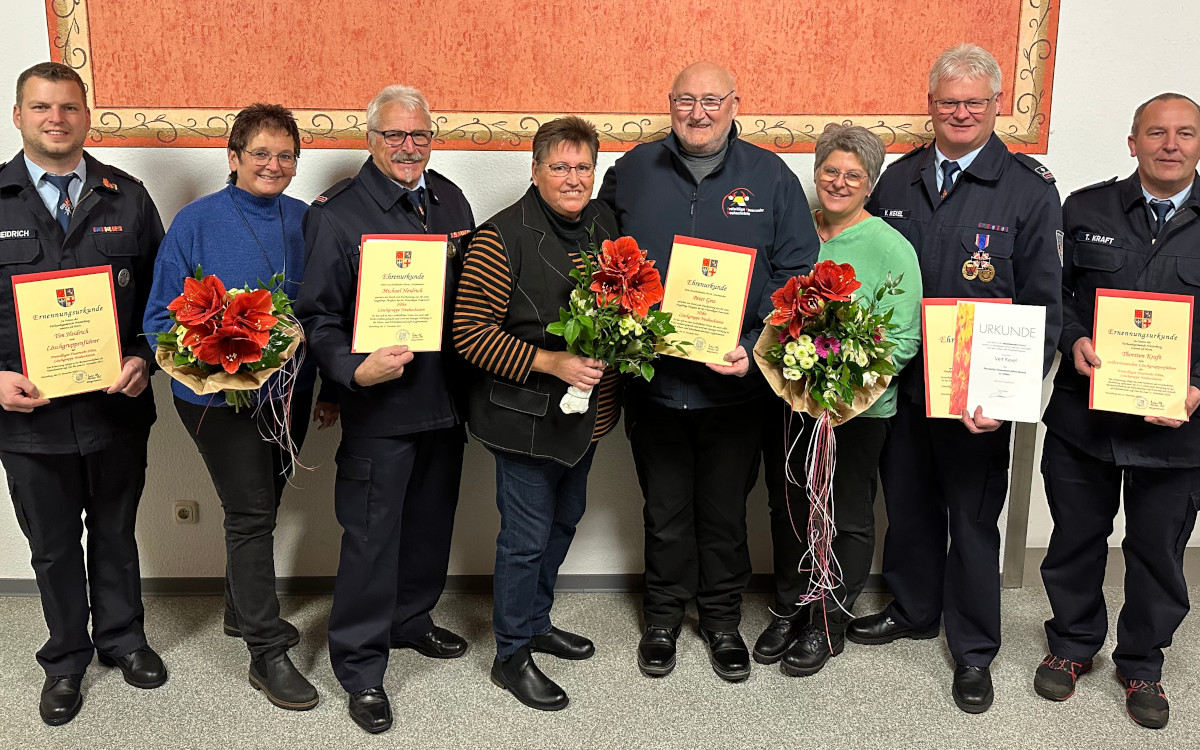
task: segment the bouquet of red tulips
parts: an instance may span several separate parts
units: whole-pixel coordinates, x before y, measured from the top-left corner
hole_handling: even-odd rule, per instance
[[[265,382],[294,358],[303,338],[302,330],[292,313],[291,301],[282,290],[283,276],[278,274],[255,290],[249,287],[229,289],[214,275],[204,275],[198,265],[194,277],[184,279],[184,292],[167,306],[175,325],[170,331],[157,334],[156,361],[169,375],[200,395],[223,392],[227,403],[237,408],[252,405]]]

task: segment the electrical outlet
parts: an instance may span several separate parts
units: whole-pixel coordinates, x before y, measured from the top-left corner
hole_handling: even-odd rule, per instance
[[[198,503],[193,500],[179,500],[174,503],[174,518],[176,523],[187,524],[198,523]]]

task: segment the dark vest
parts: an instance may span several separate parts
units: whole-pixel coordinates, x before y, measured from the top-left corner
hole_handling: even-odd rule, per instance
[[[532,371],[523,384],[480,370],[469,391],[469,429],[483,443],[494,448],[540,458],[548,458],[573,467],[589,448],[597,415],[598,393],[593,393],[588,411],[583,414],[564,414],[558,405],[568,385],[553,375]],[[568,251],[553,231],[532,185],[522,199],[490,219],[484,226],[498,232],[511,272],[513,288],[502,330],[520,340],[550,351],[566,350],[565,339],[546,333],[546,324],[559,320],[559,308],[566,308],[575,283],[570,274],[574,267]],[[615,216],[606,205],[593,199],[582,212],[585,227],[591,225],[596,244],[617,237]]]

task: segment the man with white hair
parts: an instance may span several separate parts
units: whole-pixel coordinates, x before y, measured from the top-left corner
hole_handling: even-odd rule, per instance
[[[1061,205],[1051,172],[1028,156],[1010,153],[994,132],[997,115],[1004,107],[1000,67],[986,50],[964,43],[942,53],[929,73],[928,105],[935,139],[894,162],[882,177],[866,208],[871,214],[882,217],[906,237],[917,251],[927,298],[1005,298],[1016,304],[1046,306],[1043,375],[1051,367],[1061,325]],[[846,637],[860,644],[885,644],[900,638],[936,638],[944,616],[948,647],[956,663],[952,695],[959,708],[968,713],[986,712],[994,699],[989,667],[1000,645],[999,517],[1007,492],[1011,427],[976,410],[957,422],[925,417],[925,374],[920,356],[901,375],[899,404],[880,467],[889,521],[883,560],[884,576],[895,599],[883,612],[853,621]]]
[[[314,200],[303,221],[307,255],[305,280],[295,307],[323,375],[339,383],[343,435],[336,459],[335,509],[343,534],[328,634],[333,671],[349,696],[349,714],[366,732],[377,733],[389,729],[393,720],[383,682],[390,648],[412,648],[431,658],[454,658],[465,654],[468,644],[458,635],[434,625],[430,613],[444,589],[465,439],[458,380],[459,363],[447,325],[441,351],[415,354],[402,345],[386,346],[367,355],[351,353],[361,238],[371,234],[448,234],[444,320],[451,321],[465,235],[475,227],[471,210],[461,190],[446,178],[426,168],[434,134],[428,103],[417,89],[397,85],[384,88],[367,107],[369,157],[356,176],[339,182]]]

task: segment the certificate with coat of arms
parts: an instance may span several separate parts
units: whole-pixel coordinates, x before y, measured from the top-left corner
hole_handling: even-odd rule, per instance
[[[1093,370],[1089,404],[1092,409],[1146,416],[1156,416],[1187,421],[1185,402],[1190,382],[1192,312],[1194,301],[1193,296],[1097,288],[1096,297],[1093,344],[1101,365]],[[1059,366],[1071,366],[1065,361]]]
[[[106,265],[86,268],[12,276],[12,284],[24,375],[37,387],[42,397],[52,398],[106,389],[120,379],[122,356],[111,267]]]
[[[448,237],[444,235],[363,235],[361,244],[352,349],[354,353],[370,353],[387,346],[403,345],[415,352],[440,350],[442,340]]]
[[[981,407],[983,416],[996,420],[1035,423],[1040,420],[1046,316],[1046,307],[1036,305],[989,304],[959,300],[956,306],[955,334],[949,412],[961,415],[963,411],[973,414]]]
[[[663,353],[700,362],[727,365],[723,357],[738,347],[756,253],[755,249],[676,235],[674,240],[664,286],[664,297],[660,310],[671,313],[676,333],[671,336],[672,341],[691,342],[691,346],[684,346],[685,353],[669,350]]]
[[[958,298],[923,298],[922,303],[922,351],[924,360],[926,416],[932,418],[960,419],[962,414],[949,411],[954,356],[955,330]],[[1006,298],[988,298],[972,300],[983,303],[1009,304],[1010,300]]]

